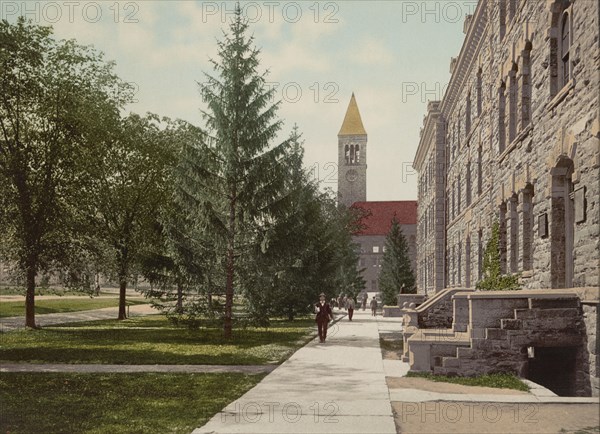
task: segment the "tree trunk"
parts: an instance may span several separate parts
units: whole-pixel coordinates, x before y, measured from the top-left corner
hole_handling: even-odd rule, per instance
[[[176,311],[179,315],[183,313],[183,290],[181,282],[177,281],[177,298]]]
[[[119,296],[119,307],[118,320],[122,320],[127,319],[126,310],[126,299],[127,279],[127,275],[121,275],[119,278],[120,289]]]
[[[232,338],[232,310],[234,289],[235,255],[235,220],[236,216],[235,209],[235,200],[230,201],[229,229],[229,233],[227,245],[226,272],[226,298],[225,305],[224,328],[224,338]],[[235,187],[232,195],[235,198]]]
[[[25,311],[25,326],[27,327],[36,328],[35,319],[35,279],[36,275],[35,268],[31,265],[27,267],[26,274],[26,282],[27,286],[26,290]]]

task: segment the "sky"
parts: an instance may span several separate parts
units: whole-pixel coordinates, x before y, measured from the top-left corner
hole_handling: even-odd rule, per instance
[[[417,176],[412,166],[428,101],[441,99],[450,77],[449,66],[451,57],[457,57],[464,39],[463,28],[464,17],[475,9],[476,0],[368,1],[267,1],[240,2],[257,46],[261,50],[259,71],[269,71],[267,84],[276,88],[275,99],[281,101],[279,117],[285,122],[279,140],[287,137],[295,123],[303,134],[306,166],[321,181],[324,188],[337,189],[337,138],[351,95],[354,91],[368,137],[367,200],[415,200],[417,196]],[[218,1],[1,1],[0,18],[13,22],[21,14],[41,25],[52,25],[58,39],[76,39],[81,45],[92,45],[116,63],[116,72],[124,80],[135,85],[135,101],[127,107],[128,111],[139,113],[151,112],[204,126],[200,110],[204,108],[198,90],[198,83],[203,81],[205,73],[213,74],[210,58],[216,59],[217,45],[232,18],[235,3]]]

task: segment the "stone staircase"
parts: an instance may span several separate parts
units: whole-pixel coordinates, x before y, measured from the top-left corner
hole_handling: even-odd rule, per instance
[[[496,304],[496,312],[512,308],[512,315],[489,315],[490,307],[475,305],[474,309],[482,308],[487,315],[466,332],[470,337],[470,346],[458,345],[455,353],[442,358],[441,362],[431,366],[435,374],[471,376],[495,372],[511,372],[523,377],[528,376],[528,347],[580,347],[584,341],[584,332],[582,328],[582,318],[579,300],[574,294],[561,293],[549,294],[524,293],[515,298],[503,299],[501,293],[495,296],[489,293],[481,300]]]
[[[417,338],[422,338],[428,340],[441,341],[439,351],[434,351],[434,353],[448,351],[451,344],[456,337],[447,338],[452,331],[453,315],[453,296],[460,293],[471,293],[474,289],[460,288],[446,288],[427,300],[416,308],[407,307],[403,308],[404,319],[403,322],[403,335],[404,351],[402,355],[402,360],[409,362],[408,341],[415,333],[419,333]]]

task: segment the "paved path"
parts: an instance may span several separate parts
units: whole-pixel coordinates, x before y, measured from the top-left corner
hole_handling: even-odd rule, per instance
[[[49,373],[53,372],[62,373],[138,373],[142,372],[157,373],[244,373],[248,374],[269,373],[275,369],[278,365],[125,365],[103,364],[41,364],[19,363],[3,363],[0,367],[0,372],[40,372]]]
[[[372,433],[384,434],[396,432],[379,343],[378,322],[370,316],[370,311],[356,311],[353,323],[345,318],[330,328],[326,345],[314,340],[298,351],[251,390],[217,414],[204,426],[195,430],[193,434],[210,433]]]
[[[42,314],[36,315],[36,324],[40,327],[67,323],[111,319],[117,319],[118,313],[118,307],[109,307],[105,308],[78,312],[73,312],[46,314]],[[25,319],[23,315],[16,317],[12,317],[0,318],[0,332],[6,332],[24,328]],[[134,305],[129,307],[129,315],[132,317],[159,313],[148,304],[142,305]]]

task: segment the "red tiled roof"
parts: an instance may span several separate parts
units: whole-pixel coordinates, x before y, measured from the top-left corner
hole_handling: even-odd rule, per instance
[[[397,221],[402,225],[416,224],[417,220],[417,201],[369,201],[365,202],[355,202],[351,208],[359,208],[365,211],[366,215],[361,222],[365,227],[355,235],[387,235],[391,226],[392,220],[395,214]]]

